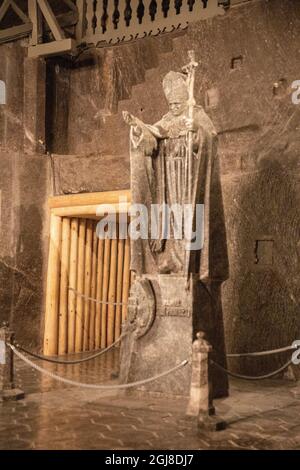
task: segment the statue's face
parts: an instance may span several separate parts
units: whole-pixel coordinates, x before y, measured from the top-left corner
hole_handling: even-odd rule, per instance
[[[178,116],[182,114],[185,110],[187,106],[187,105],[186,101],[174,101],[170,102],[169,103],[169,109],[171,113],[175,116]]]

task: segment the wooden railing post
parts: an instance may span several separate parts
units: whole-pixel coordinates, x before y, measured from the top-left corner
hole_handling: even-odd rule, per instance
[[[47,284],[46,299],[45,324],[44,347],[44,355],[56,355],[58,352],[58,316],[59,298],[61,255],[61,230],[62,220],[61,218],[51,213],[50,226],[49,254],[48,263]]]
[[[8,345],[13,343],[14,334],[9,328],[8,324],[4,323],[0,330],[0,400],[8,401],[11,400],[19,400],[24,398],[24,392],[20,390],[15,388],[14,379],[14,361],[13,352]]]
[[[92,0],[85,0],[86,6],[86,35],[88,36],[92,36],[94,33],[93,25],[94,11],[94,1]]]

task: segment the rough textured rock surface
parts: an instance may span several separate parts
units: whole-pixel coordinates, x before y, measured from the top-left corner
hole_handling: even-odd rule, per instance
[[[185,33],[143,40],[109,49],[98,49],[81,55],[75,63],[51,60],[47,66],[48,103],[52,103],[46,114],[46,140],[53,157],[55,187],[58,194],[125,188],[129,186],[129,171],[128,130],[120,115],[124,109],[152,124],[167,110],[161,86],[162,77],[171,69],[179,69],[186,60],[188,49],[194,49],[200,64],[196,82],[197,100],[211,117],[219,133],[219,152],[221,176],[221,189],[224,205],[230,276],[224,285],[222,296],[227,352],[240,352],[284,346],[300,336],[299,303],[299,162],[300,146],[299,129],[300,107],[293,104],[291,98],[291,83],[299,78],[299,59],[300,3],[293,0],[258,0],[230,10],[224,16],[191,25]],[[46,156],[27,157],[22,152],[23,130],[23,49],[19,43],[0,47],[1,68],[0,79],[7,80],[9,99],[7,108],[0,107],[1,176],[2,202],[1,233],[1,318],[7,318],[13,311],[25,342],[36,341],[41,312],[33,295],[30,301],[27,292],[33,292],[32,282],[40,296],[43,289],[42,267],[44,263],[41,233],[47,233],[47,216],[43,209],[49,186],[48,160]],[[268,372],[286,359],[232,360],[229,368],[245,373]],[[35,309],[29,306],[35,301]]]
[[[26,116],[30,114],[27,105],[32,101],[27,99],[28,95],[32,97],[33,83],[24,81],[25,50],[21,42],[0,47],[0,79],[6,83],[7,91],[7,104],[0,107],[0,179],[1,201],[1,222],[0,231],[1,235],[0,254],[0,302],[1,306],[0,321],[9,321],[16,334],[17,341],[32,347],[38,346],[41,338],[41,323],[44,301],[44,287],[48,224],[48,218],[45,208],[46,199],[49,192],[49,157],[32,153],[30,149],[34,139],[29,130],[30,123]]]

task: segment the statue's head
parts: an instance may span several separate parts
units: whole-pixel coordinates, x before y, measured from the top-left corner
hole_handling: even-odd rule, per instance
[[[170,71],[165,77],[163,81],[163,87],[165,95],[169,105],[170,112],[175,116],[179,116],[184,112],[188,105],[189,94],[188,93],[188,88],[186,78],[182,73]]]

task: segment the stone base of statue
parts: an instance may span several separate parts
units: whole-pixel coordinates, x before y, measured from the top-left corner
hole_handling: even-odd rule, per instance
[[[205,331],[214,348],[214,339],[210,333],[216,331],[216,327],[212,313],[211,296],[208,290],[199,280],[199,276],[192,275],[188,277],[174,274],[144,275],[136,279],[131,289],[128,307],[128,318],[124,331],[126,335],[123,340],[121,350],[120,383],[127,383],[139,381],[158,375],[171,369],[185,360],[191,361],[192,349],[192,344],[198,331]],[[140,386],[138,390],[144,392],[156,392],[164,395],[183,396],[188,396],[190,392],[191,380],[191,365],[189,364],[174,372],[153,382]],[[227,376],[221,376],[218,371],[218,375],[212,378],[214,397],[227,396],[228,392]],[[217,357],[218,363],[224,363],[224,351],[221,347],[222,358]]]

